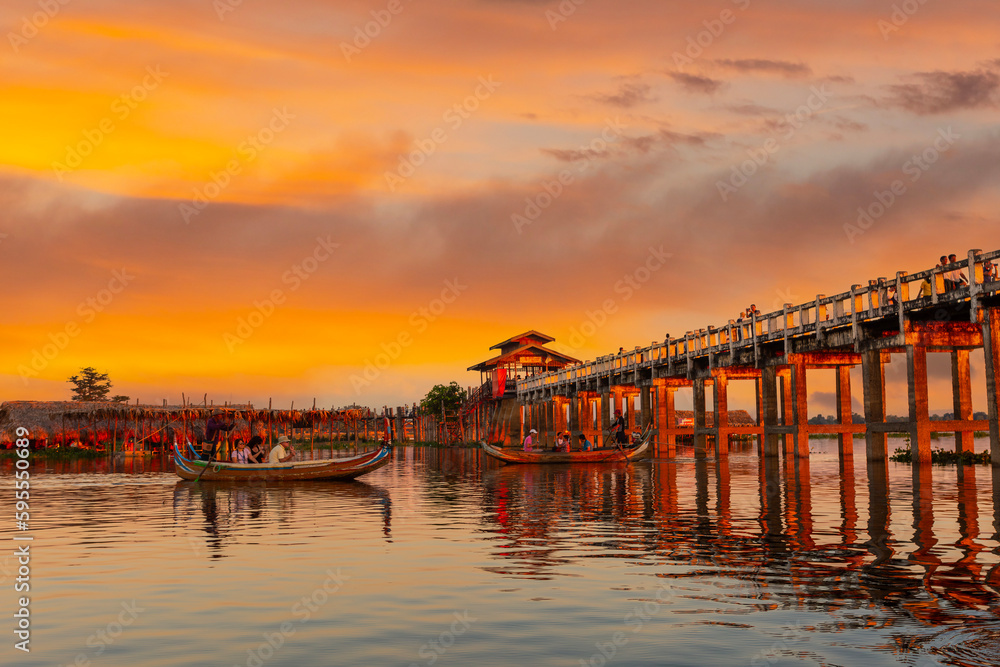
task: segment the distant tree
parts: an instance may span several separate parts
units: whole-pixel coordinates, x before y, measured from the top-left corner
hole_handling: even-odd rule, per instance
[[[454,411],[465,401],[465,392],[457,382],[453,381],[447,385],[435,385],[427,394],[420,404],[422,410],[428,414],[441,415],[443,405],[444,411]]]
[[[99,373],[94,367],[86,367],[81,369],[80,374],[72,376],[67,381],[74,385],[72,401],[107,401],[112,386],[107,373]],[[119,402],[124,402],[129,400],[128,396],[117,395],[112,400]]]

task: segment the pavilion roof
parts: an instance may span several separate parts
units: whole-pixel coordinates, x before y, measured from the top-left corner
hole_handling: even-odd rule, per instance
[[[554,338],[533,330],[532,330],[513,336],[489,348],[490,349],[500,349],[514,342],[519,342],[524,340],[528,340],[539,344],[543,344],[553,342]]]
[[[520,355],[526,352],[535,352],[543,358],[550,357],[549,365],[559,364],[564,365],[580,363],[578,359],[534,343],[527,343],[505,353],[499,355],[468,368],[469,371],[485,371],[496,367],[506,362],[515,362]]]

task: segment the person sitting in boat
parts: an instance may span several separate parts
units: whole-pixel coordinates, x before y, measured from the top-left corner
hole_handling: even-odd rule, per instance
[[[250,453],[246,443],[241,439],[236,440],[236,448],[233,450],[231,458],[233,463],[245,464],[250,463]]]
[[[270,451],[268,457],[268,463],[282,463],[287,462],[293,459],[295,455],[294,445],[288,444],[288,448],[284,447],[286,443],[290,443],[289,438],[285,436],[280,436],[276,445]]]
[[[556,436],[554,451],[559,452],[565,451],[565,447],[566,443],[562,432],[558,432]]]
[[[528,435],[524,438],[523,445],[523,451],[533,451],[533,435],[537,435],[537,430],[531,429]]]
[[[248,443],[249,456],[249,463],[264,463],[266,458],[263,446],[263,440],[261,436],[253,436]]]
[[[594,447],[592,442],[581,432],[578,437],[582,451],[592,451]]]
[[[563,443],[562,448],[558,450],[567,453],[571,452],[571,435],[569,431],[565,431],[563,434]]]
[[[618,444],[627,444],[628,438],[625,431],[626,427],[626,421],[622,414],[621,410],[615,410],[615,419],[611,425],[611,432],[614,436],[615,440]]]

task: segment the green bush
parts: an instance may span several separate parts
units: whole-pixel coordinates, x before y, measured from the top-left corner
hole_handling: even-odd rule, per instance
[[[933,464],[940,464],[987,465],[991,463],[990,452],[986,451],[980,453],[964,452],[959,453],[952,450],[932,449],[931,454],[931,460]],[[889,459],[895,462],[912,463],[912,455],[909,448],[900,447],[895,450]]]

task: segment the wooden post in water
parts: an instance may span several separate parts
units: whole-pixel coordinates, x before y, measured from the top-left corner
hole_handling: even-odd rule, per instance
[[[794,410],[794,402],[790,368],[786,366],[780,366],[777,371],[781,397],[781,425],[787,428],[793,424]],[[785,456],[792,454],[792,449],[794,441],[789,435],[786,428],[780,436],[783,451]]]
[[[971,388],[970,353],[968,349],[952,349],[951,356],[954,419],[970,423],[973,419]],[[955,431],[955,452],[960,453],[974,451],[974,428],[970,425],[967,430]]]
[[[996,308],[988,308],[983,310],[983,320],[982,324],[987,386],[987,397],[991,460],[994,467],[994,483],[998,479],[1000,462],[1000,311]],[[1000,497],[995,495],[995,503],[1000,509]],[[996,528],[1000,533],[1000,524]]]
[[[577,433],[583,430],[580,421],[580,397],[574,396],[569,399],[569,408],[568,421],[566,430],[570,432],[570,451],[578,442]]]
[[[606,438],[607,434],[611,427],[611,397],[610,386],[602,391],[599,399],[598,408],[600,416],[599,425],[600,423],[600,433],[598,434],[600,441],[595,441],[595,446],[600,447],[609,446]]]
[[[775,458],[779,456],[780,443],[780,435],[774,429],[779,426],[778,421],[778,400],[777,367],[772,365],[762,367],[761,386],[762,419],[764,431],[762,453],[764,458]]]
[[[879,427],[884,426],[886,414],[885,401],[885,381],[884,366],[881,352],[877,350],[862,351],[862,364],[866,428],[866,456],[869,463],[878,461],[885,464],[887,460],[886,433]]]
[[[652,417],[653,413],[653,387],[647,385],[640,387],[640,423],[635,424],[640,431],[645,431],[646,428],[651,426],[653,421]]]
[[[840,365],[835,367],[836,376],[836,389],[837,419],[842,428],[853,424],[853,412],[850,382],[850,366]],[[840,432],[838,436],[838,449],[839,459],[842,463],[849,460],[853,461],[853,444],[854,436],[853,432]]]
[[[792,413],[794,424],[793,446],[796,457],[800,458],[809,456],[809,434],[806,375],[807,371],[805,360],[800,357],[793,360],[790,376],[794,403]]]
[[[713,429],[715,436],[716,458],[728,457],[729,452],[729,442],[730,430],[728,404],[728,376],[723,372],[719,372],[713,378],[713,388],[714,420]]]
[[[694,433],[693,439],[696,459],[704,459],[707,455],[707,438],[708,434],[706,426],[706,409],[705,405],[706,395],[704,378],[695,378],[693,386],[693,407],[694,417],[693,421]]]
[[[913,464],[929,465],[931,461],[931,439],[927,379],[927,347],[915,345],[907,345],[906,350],[908,389],[909,423],[910,445]]]
[[[661,400],[660,400],[661,412],[657,427],[659,432],[658,438],[661,448],[659,455],[672,459],[676,457],[676,435],[672,432],[677,426],[675,406],[675,395],[677,388],[668,384],[660,385]]]
[[[764,411],[763,406],[762,379],[762,375],[754,378],[755,388],[755,425],[763,430],[763,415]],[[764,438],[763,431],[758,435],[752,436],[756,439],[757,453],[759,457],[763,457],[764,447]]]

